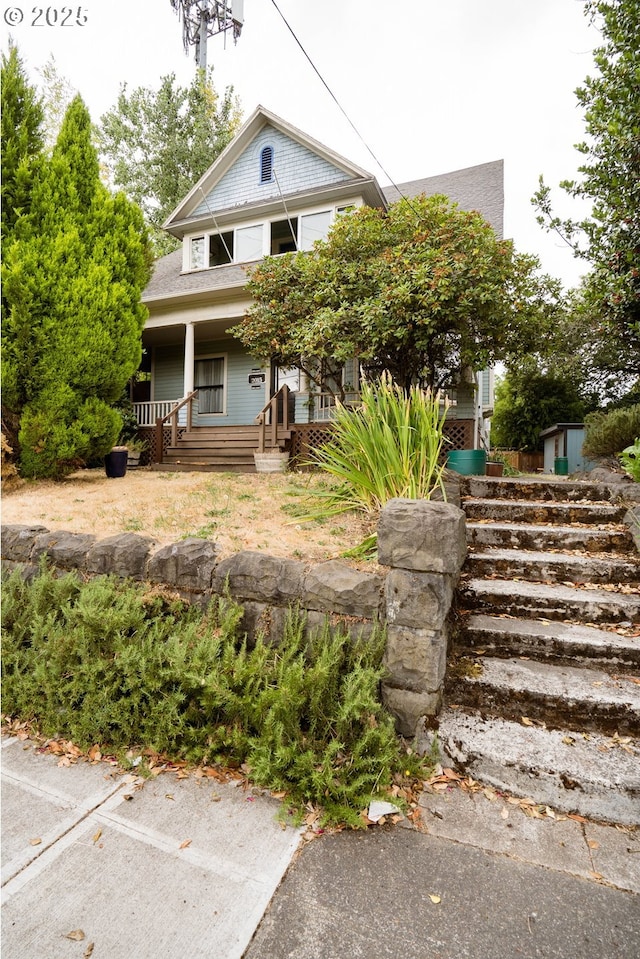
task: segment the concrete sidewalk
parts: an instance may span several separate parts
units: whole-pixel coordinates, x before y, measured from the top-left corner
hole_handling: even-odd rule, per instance
[[[501,797],[490,800],[481,792],[471,795],[458,788],[421,794],[426,835],[410,828],[377,826],[363,833],[343,832],[302,845],[299,832],[274,820],[279,804],[259,792],[206,779],[164,774],[148,781],[115,775],[105,763],[59,766],[56,756],[37,754],[32,743],[6,737],[2,742],[2,941],[3,959],[131,959],[346,959],[530,959],[636,959],[640,954],[640,833],[570,820],[532,819]]]

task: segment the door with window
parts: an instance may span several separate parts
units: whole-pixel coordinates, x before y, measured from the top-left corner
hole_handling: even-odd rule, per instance
[[[198,391],[198,413],[203,414],[224,412],[224,398],[225,362],[224,357],[212,357],[201,359],[195,359],[194,386]]]

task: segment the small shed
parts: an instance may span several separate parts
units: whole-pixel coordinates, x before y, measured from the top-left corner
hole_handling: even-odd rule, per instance
[[[584,439],[584,424],[578,423],[560,423],[543,430],[540,435],[544,443],[544,473],[571,473],[588,470],[594,465],[582,455],[582,446]],[[566,462],[556,463],[558,459]]]

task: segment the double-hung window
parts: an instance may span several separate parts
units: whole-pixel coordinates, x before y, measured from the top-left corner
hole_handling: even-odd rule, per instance
[[[225,367],[224,357],[210,357],[212,358],[199,359],[195,360],[194,385],[198,391],[198,410],[199,414],[208,413],[224,413],[224,389]]]

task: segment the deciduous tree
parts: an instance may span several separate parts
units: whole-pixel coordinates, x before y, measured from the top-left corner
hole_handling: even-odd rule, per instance
[[[583,289],[584,318],[590,319],[604,349],[604,358],[609,372],[640,375],[640,6],[636,0],[587,0],[584,11],[602,32],[603,43],[594,50],[595,71],[576,92],[579,105],[584,109],[586,139],[575,146],[583,158],[577,179],[564,181],[561,186],[571,197],[586,199],[593,204],[591,214],[578,221],[554,216],[550,189],[542,180],[534,201],[539,210],[539,222],[559,232],[591,267]]]
[[[140,87],[130,92],[123,85],[116,105],[101,118],[99,129],[101,151],[110,169],[113,183],[123,189],[130,198],[139,204],[151,229],[157,252],[165,252],[175,246],[175,241],[160,231],[162,223],[231,140],[240,122],[239,104],[230,86],[220,98],[213,85],[212,72],[198,71],[189,87],[177,86],[175,73],[163,77],[158,90]]]
[[[515,253],[511,242],[499,240],[479,213],[464,211],[443,196],[421,197],[396,203],[387,211],[362,207],[338,218],[327,240],[316,244],[313,251],[268,258],[254,269],[248,287],[255,303],[233,332],[254,355],[274,359],[282,366],[298,366],[323,388],[329,388],[342,362],[356,356],[372,378],[386,371],[407,391],[412,384],[438,389],[456,384],[464,367],[480,370],[511,350],[531,350],[559,293],[557,284],[535,276],[536,259]]]

